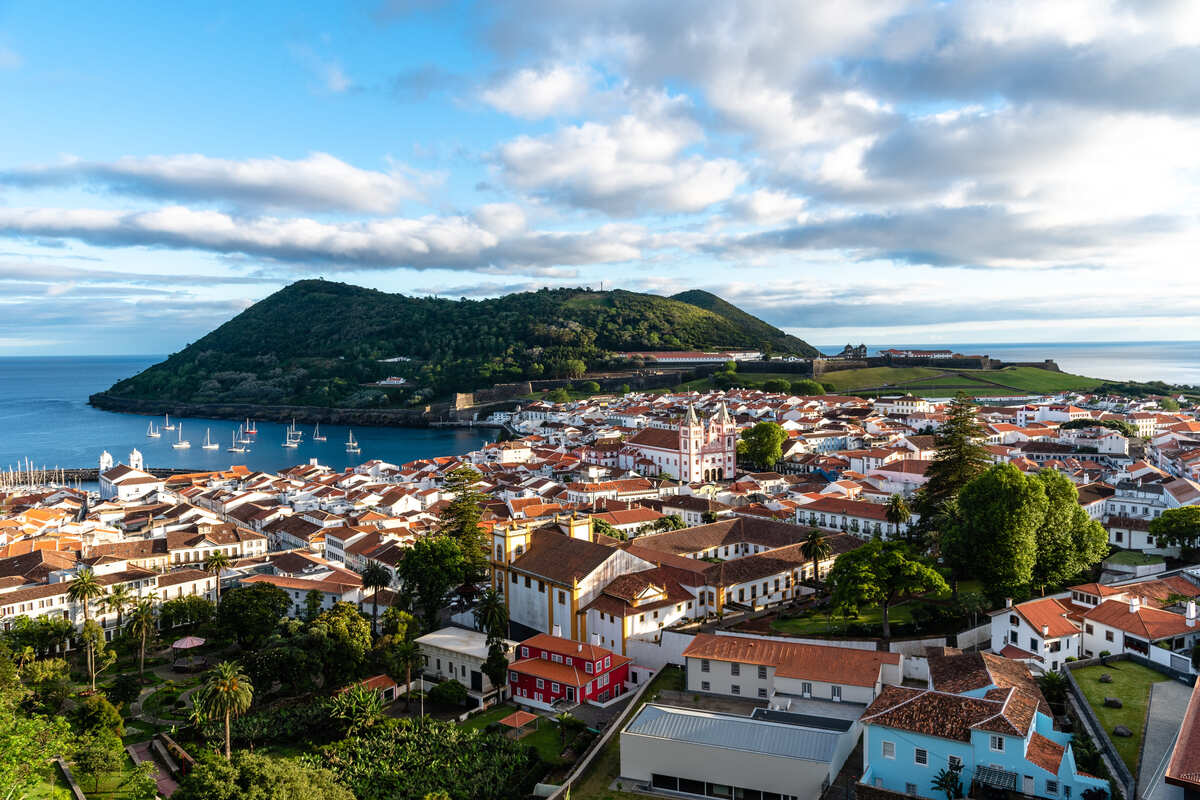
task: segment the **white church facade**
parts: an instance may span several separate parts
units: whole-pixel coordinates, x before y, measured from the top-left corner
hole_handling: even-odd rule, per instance
[[[690,405],[683,420],[676,429],[645,428],[625,441],[618,456],[618,466],[622,469],[632,470],[644,475],[665,475],[682,482],[720,481],[732,478],[735,473],[737,429],[723,403],[717,414],[703,423]]]
[[[105,500],[133,501],[163,490],[166,481],[143,471],[143,455],[135,448],[129,455],[129,464],[115,464],[112,455],[106,451],[100,455],[98,477],[101,498]]]

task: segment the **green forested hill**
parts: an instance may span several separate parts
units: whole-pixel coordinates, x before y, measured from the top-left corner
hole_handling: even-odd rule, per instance
[[[729,308],[710,310],[681,300],[617,290],[600,292],[578,289],[543,290],[484,300],[417,298],[322,280],[299,281],[262,300],[180,352],[109,389],[109,396],[177,402],[287,404],[354,407],[409,403],[455,391],[468,391],[501,382],[529,378],[564,377],[611,365],[614,350],[768,348],[777,353],[813,354],[811,346],[705,293],[700,293]],[[411,388],[381,392],[363,386],[390,375],[407,377]]]
[[[757,335],[765,341],[772,343],[776,353],[780,350],[773,337],[781,333],[778,329],[711,293],[703,290],[689,290],[672,295],[670,299],[680,301],[712,312],[727,319],[753,335]],[[792,352],[811,357],[818,355],[818,351],[807,343],[793,336],[787,336],[790,345],[782,349],[786,352]]]

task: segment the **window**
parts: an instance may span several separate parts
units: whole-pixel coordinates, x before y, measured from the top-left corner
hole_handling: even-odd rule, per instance
[[[905,793],[909,795],[916,796],[917,792],[917,788],[916,784],[910,783],[905,783]]]
[[[802,694],[807,697],[812,695],[812,686],[811,682],[802,682]]]
[[[560,604],[566,604],[566,596],[564,591],[559,590],[557,594],[557,602]]]
[[[1014,614],[1009,614],[1009,621],[1012,626],[1018,626],[1018,617]]]
[[[914,748],[914,763],[921,766],[928,766],[928,750],[921,748]]]
[[[611,664],[611,656],[606,656],[604,660],[604,668],[606,669],[610,668]]]
[[[529,654],[528,647],[522,646],[521,649],[521,658],[527,658]]]
[[[536,678],[536,688],[539,689],[543,689],[544,687],[544,680],[540,678]]]
[[[538,583],[538,589],[539,593],[545,593],[545,585],[543,581],[539,580]]]
[[[701,672],[707,673],[710,672],[710,661],[707,659],[701,659],[700,666]]]
[[[1109,630],[1105,632],[1105,637],[1106,641],[1110,642],[1114,642],[1114,636],[1113,631]]]
[[[511,573],[511,581],[514,585],[518,583],[518,575],[515,573]]]
[[[1094,634],[1094,626],[1090,623],[1085,623],[1085,629],[1086,633],[1090,634]]]
[[[948,767],[952,770],[962,769],[963,762],[961,757],[954,755],[950,755],[948,758]]]
[[[882,740],[882,757],[889,759],[895,759],[895,745],[894,741]]]
[[[767,679],[767,670],[766,666],[760,665],[758,668],[758,679]]]
[[[527,588],[531,587],[531,579],[529,576],[525,576],[524,583],[525,587]]]
[[[757,693],[759,698],[767,698],[767,692],[766,688],[758,688]]]
[[[552,682],[551,687],[551,691],[554,693],[558,693],[562,690],[560,684],[556,682]]]
[[[555,663],[563,663],[563,656],[559,654],[555,653],[551,655],[551,661]]]
[[[1039,651],[1040,647],[1037,639],[1030,637],[1030,651],[1035,653]]]
[[[701,681],[701,691],[710,691],[710,681]]]
[[[1055,780],[1046,780],[1046,790],[1047,794],[1057,794],[1058,790],[1058,782]]]
[[[833,685],[831,688],[831,698],[835,701],[840,701],[842,698],[842,687],[839,685]]]
[[[589,674],[593,674],[593,666],[592,662],[588,661],[589,662],[585,662],[585,671]]]
[[[566,657],[565,658],[565,663],[568,667],[573,665],[573,661],[572,657],[568,656]]]
[[[731,676],[740,676],[740,664],[735,662],[730,664],[730,672]]]
[[[509,676],[510,681],[515,683],[518,679],[518,675],[516,672],[510,671]]]
[[[736,695],[740,695],[741,693],[740,689],[740,685],[734,683],[731,687],[731,694]]]
[[[990,749],[994,752],[1003,752],[1005,748],[1004,747],[1005,742],[1003,737],[998,735],[990,735]]]

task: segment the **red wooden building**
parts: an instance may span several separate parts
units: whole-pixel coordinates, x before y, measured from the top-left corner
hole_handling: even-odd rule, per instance
[[[546,634],[539,634],[518,644],[514,654],[516,659],[509,667],[509,686],[512,698],[517,702],[535,707],[549,709],[562,700],[568,705],[586,702],[600,705],[625,693],[630,659],[600,647]]]

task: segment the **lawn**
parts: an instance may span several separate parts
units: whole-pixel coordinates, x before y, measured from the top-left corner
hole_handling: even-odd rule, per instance
[[[58,766],[52,764],[52,771],[47,779],[36,785],[24,796],[29,800],[72,800],[72,794]]]
[[[97,784],[90,775],[83,774],[73,768],[72,772],[76,781],[90,800],[118,800],[125,797],[126,793],[122,786],[135,769],[131,759],[126,755],[122,770],[102,776]]]
[[[1142,566],[1154,564],[1163,563],[1164,560],[1162,556],[1147,554],[1135,551],[1118,551],[1105,559],[1105,563],[1109,564],[1129,566]]]
[[[925,367],[873,367],[862,369],[836,370],[824,373],[816,378],[823,384],[837,391],[846,391],[886,385],[890,386],[916,380],[938,376],[942,370]]]
[[[537,724],[537,729],[521,738],[520,742],[535,748],[543,760],[552,765],[560,765],[565,763],[559,755],[563,747],[557,723],[544,717]],[[497,722],[517,710],[515,706],[505,704],[493,708],[472,717],[465,722],[460,726],[467,729],[481,730],[493,722]]]
[[[808,612],[804,615],[785,619],[777,618],[770,624],[773,631],[788,635],[823,635],[839,633],[847,623],[852,624],[878,626],[882,626],[882,611],[877,605],[869,608],[860,609],[858,616],[847,619],[836,613],[831,618],[820,612]],[[889,621],[891,625],[912,622],[912,602],[906,602],[890,607],[889,612]]]
[[[1075,669],[1072,673],[1109,738],[1132,774],[1136,775],[1151,684],[1168,680],[1164,674],[1130,661],[1118,661],[1105,665],[1098,665]],[[1116,725],[1126,725],[1135,735],[1126,738],[1113,736],[1112,731]],[[1103,705],[1104,697],[1116,697],[1122,701],[1123,707],[1119,709],[1108,708]],[[1099,677],[1106,673],[1112,676],[1113,683],[1101,683]]]
[[[587,772],[576,781],[571,790],[571,796],[577,800],[624,800],[628,798],[639,798],[644,796],[610,790],[610,785],[620,776],[620,733],[613,736],[592,762]],[[684,690],[684,675],[681,669],[669,666],[662,669],[654,678],[640,701],[631,713],[635,713],[644,703],[657,701],[660,690]]]
[[[1035,367],[1010,367],[986,374],[988,379],[1030,392],[1052,392],[1070,390],[1087,390],[1095,388],[1102,383],[1102,379],[1083,376],[1062,372],[1056,372]]]

